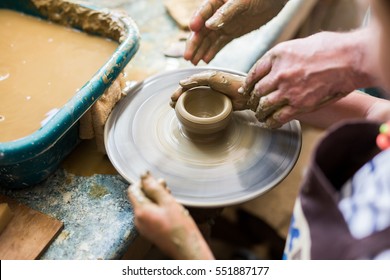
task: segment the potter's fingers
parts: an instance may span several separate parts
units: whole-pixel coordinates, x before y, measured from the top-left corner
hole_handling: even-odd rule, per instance
[[[142,189],[146,196],[159,205],[160,205],[172,202],[172,197],[166,189],[164,185],[159,183],[154,177],[149,174],[148,174],[141,179],[142,185]]]
[[[212,70],[201,72],[193,75],[184,80],[180,81],[180,85],[182,86],[184,90],[187,90],[194,87],[203,86],[207,86],[211,88],[216,91],[220,92],[227,95],[231,97],[238,95],[238,90],[242,85],[244,81],[244,77],[224,72]]]
[[[159,178],[158,180],[157,178],[157,183],[161,185],[166,189],[168,189],[167,186],[167,184],[165,180],[161,178]]]
[[[187,90],[195,87],[202,86],[206,86],[211,87],[210,83],[212,78],[217,75],[218,75],[218,71],[212,70],[208,70],[198,73],[197,73],[180,81],[179,83],[183,89],[183,90]]]
[[[245,78],[246,77],[233,74],[220,71],[219,71],[216,76],[212,77],[210,81],[210,86],[214,89],[221,92],[225,92],[227,93],[231,92],[234,94],[238,94],[238,90],[243,84],[245,80]]]
[[[200,30],[202,31],[196,32],[191,32],[186,42],[185,50],[183,56],[185,60],[191,61],[194,57],[205,39],[211,36],[212,37],[212,34],[210,34],[210,30],[204,29]],[[213,39],[212,38],[208,38],[211,39]]]
[[[272,115],[279,109],[284,106],[288,104],[288,100],[284,98],[282,92],[280,91],[276,91],[272,93],[270,93],[270,94],[260,98],[256,111],[256,118],[261,122],[263,122]]]
[[[199,46],[200,42],[199,35],[196,34],[198,33],[192,32],[191,32],[187,40],[186,41],[185,52],[184,50],[183,58],[186,60],[191,61],[196,51]]]
[[[167,184],[165,180],[165,179],[160,178],[156,181],[163,186],[167,191],[170,195],[172,193],[170,188],[168,188]]]
[[[255,115],[258,121],[263,123],[275,113],[276,108],[272,108],[262,109],[262,108],[258,106],[258,108],[256,110]]]
[[[205,22],[224,4],[224,0],[205,0],[201,5],[195,12],[192,17],[189,24],[189,28],[193,31],[197,32],[201,30],[205,25]]]
[[[259,102],[259,106],[264,109],[271,108],[275,108],[287,105],[288,104],[288,100],[283,91],[279,90],[277,90],[273,92],[268,94],[268,95],[261,97]]]
[[[264,123],[264,127],[271,129],[275,129],[280,128],[283,124],[279,122],[272,117],[270,117],[266,119]]]
[[[270,74],[266,76],[255,85],[253,89],[249,95],[250,96],[249,98],[248,105],[252,110],[258,106],[261,97],[262,97],[268,94],[276,92],[280,93],[280,91],[277,91],[278,86],[277,81],[272,78],[274,77]],[[275,100],[276,95],[275,97],[271,100]],[[278,96],[282,98],[280,94]],[[276,101],[272,101],[276,103],[278,102]]]
[[[205,37],[202,43],[197,50],[196,53],[193,57],[191,61],[193,65],[197,65],[203,58],[205,54],[209,49],[211,45],[211,41],[209,37]]]
[[[276,128],[290,121],[299,115],[301,112],[298,108],[287,105],[286,105],[277,110],[272,116],[272,119],[275,121],[272,127],[269,128]],[[275,124],[278,123],[278,125]]]
[[[174,109],[175,109],[176,103],[178,102],[174,101],[170,101],[169,105]]]
[[[177,88],[171,96],[171,100],[170,105],[174,108],[178,99],[183,93],[184,91],[182,87],[181,86]]]
[[[129,199],[134,208],[140,207],[142,205],[146,203],[151,203],[151,202],[145,195],[142,191],[139,184],[141,183],[136,183],[128,187],[127,192],[128,199]]]
[[[247,101],[247,105],[249,108],[251,110],[255,112],[258,106],[260,99],[260,97],[253,93],[251,93],[250,96],[249,100]]]
[[[258,97],[262,97],[274,92],[278,89],[279,85],[278,86],[278,81],[272,73],[271,71],[270,73],[265,76],[254,85],[253,89],[250,94],[252,97],[252,95],[256,95]]]
[[[272,55],[266,54],[259,60],[256,63],[249,71],[243,87],[243,88],[239,90],[244,94],[248,94],[253,91],[255,84],[264,77],[271,71],[273,62]]]
[[[284,106],[283,106],[275,111],[270,117],[265,120],[265,126],[271,129],[274,129],[279,128],[285,124],[286,123],[292,120],[300,114],[302,113],[300,109],[299,108],[288,105]]]
[[[206,21],[206,27],[215,30],[221,29],[226,24],[228,24],[234,21],[234,18],[242,13],[247,10],[247,4],[239,1],[235,1],[229,0],[231,1],[228,1],[216,11],[212,17]]]
[[[203,57],[203,61],[206,63],[209,63],[224,46],[230,41],[226,36],[222,35],[221,34],[211,46],[208,51]]]

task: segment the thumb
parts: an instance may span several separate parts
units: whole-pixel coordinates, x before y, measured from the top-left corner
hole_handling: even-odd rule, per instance
[[[236,16],[240,14],[246,10],[246,4],[239,3],[241,2],[239,1],[229,0],[229,1],[219,8],[211,18],[206,21],[206,27],[213,30],[217,30],[222,28],[225,24],[230,23],[233,21]]]

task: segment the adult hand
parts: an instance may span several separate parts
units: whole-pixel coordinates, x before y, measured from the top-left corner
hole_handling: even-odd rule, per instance
[[[141,177],[140,184],[129,187],[128,196],[134,208],[135,218],[135,224],[140,233],[157,246],[170,257],[177,259],[212,259],[213,256],[194,221],[190,216],[187,210],[181,205],[177,203],[167,189],[164,181],[155,179],[148,173]]]
[[[372,86],[374,82],[367,65],[367,44],[369,36],[366,30],[362,29],[351,33],[333,33],[327,32],[319,33],[304,39],[300,39],[284,42],[278,45],[265,54],[250,70],[242,90],[245,96],[250,96],[249,104],[253,106],[257,103],[256,116],[260,122],[264,122],[269,128],[276,128],[289,121],[302,113],[311,112],[329,103],[337,100],[358,88]]]
[[[191,76],[185,79],[180,81],[180,87],[175,91],[171,97],[171,106],[174,107],[178,99],[182,93],[192,88],[202,86],[206,86],[216,91],[223,93],[231,99],[233,107],[233,110],[241,110],[250,109],[247,104],[249,97],[243,95],[238,92],[238,89],[242,87],[245,81],[245,77],[232,74],[220,71],[208,70]]]
[[[258,28],[274,17],[283,7],[287,0],[205,0],[201,7],[195,12],[193,17],[190,22],[190,28],[192,32],[187,42],[184,58],[191,61],[194,65],[198,64],[200,60],[204,60],[206,63],[210,62],[223,47],[232,40]]]

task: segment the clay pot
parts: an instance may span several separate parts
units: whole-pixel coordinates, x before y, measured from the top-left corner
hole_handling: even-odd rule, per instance
[[[205,139],[209,136],[214,136],[218,134],[228,126],[232,112],[232,104],[230,99],[226,96],[207,87],[198,87],[189,90],[183,93],[178,100],[175,107],[176,114],[178,119],[181,124],[183,131],[189,137],[199,139],[203,138]]]

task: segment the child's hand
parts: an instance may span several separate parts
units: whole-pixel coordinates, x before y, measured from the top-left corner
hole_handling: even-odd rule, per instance
[[[165,185],[164,181],[155,179],[148,173],[141,177],[141,183],[130,186],[128,190],[128,196],[134,208],[135,218],[135,224],[140,233],[169,256],[176,259],[212,259],[213,256],[211,252],[193,220],[186,209],[175,201],[174,197],[170,194]]]

